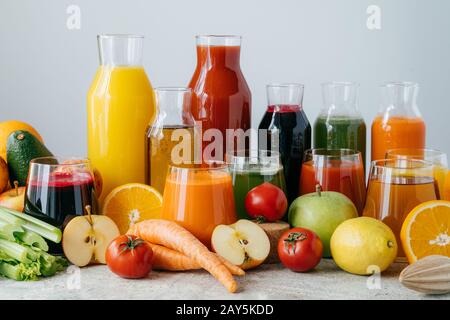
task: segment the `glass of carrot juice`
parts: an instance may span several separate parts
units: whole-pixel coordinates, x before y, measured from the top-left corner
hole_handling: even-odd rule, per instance
[[[390,227],[396,236],[398,245],[398,257],[401,261],[405,256],[400,239],[400,233],[404,220],[411,210],[418,205],[424,202],[439,199],[439,194],[438,185],[434,177],[434,167],[432,163],[427,161],[414,159],[405,159],[400,161],[396,159],[387,159],[383,160],[372,161],[370,170],[366,202],[363,215],[379,219]]]
[[[189,231],[208,247],[211,248],[211,237],[214,229],[217,225],[224,224],[232,224],[237,220],[236,215],[231,176],[225,164],[220,164],[198,167],[190,167],[169,166],[169,172],[167,177],[163,195],[162,218],[168,220],[174,221],[178,223]]]

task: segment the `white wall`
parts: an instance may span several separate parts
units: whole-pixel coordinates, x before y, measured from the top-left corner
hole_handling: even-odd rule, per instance
[[[253,125],[257,127],[266,106],[265,84],[273,81],[300,82],[306,84],[304,104],[309,120],[313,122],[322,104],[319,83],[329,80],[348,80],[361,82],[360,107],[367,123],[371,122],[378,108],[378,84],[388,80],[412,80],[420,83],[419,105],[427,124],[429,146],[450,152],[450,111],[448,97],[450,86],[450,0],[281,0],[277,1],[249,0],[151,0],[147,1],[99,0],[0,0],[0,120],[19,119],[32,123],[43,135],[49,148],[59,155],[86,155],[86,94],[98,63],[96,37],[97,33],[137,33],[145,35],[145,67],[154,86],[179,86],[187,84],[195,67],[195,34],[239,34],[243,36],[242,67],[253,94]],[[373,3],[381,8],[381,31],[370,31],[366,26],[366,9]],[[81,8],[81,30],[70,30],[66,27],[67,7],[73,3]]]

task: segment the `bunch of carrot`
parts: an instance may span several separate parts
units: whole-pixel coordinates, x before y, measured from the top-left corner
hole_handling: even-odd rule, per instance
[[[236,292],[237,288],[237,284],[232,275],[236,275],[240,276],[246,274],[242,269],[232,264],[218,255],[212,252],[187,230],[176,223],[171,221],[155,219],[150,219],[138,223],[131,227],[128,233],[136,236],[148,242],[152,246],[154,257],[153,264],[153,268],[162,270],[179,271],[198,269],[202,268],[206,270],[225,286],[229,292]]]

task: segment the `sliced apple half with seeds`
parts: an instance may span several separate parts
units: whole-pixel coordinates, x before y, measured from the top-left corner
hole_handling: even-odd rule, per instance
[[[268,237],[262,228],[255,223],[248,220],[242,219],[231,225],[220,225],[215,228],[212,235],[212,246],[215,252],[233,264],[245,270],[248,269],[254,268],[263,263],[268,256],[270,251],[270,242]]]
[[[73,264],[80,267],[95,263],[106,264],[105,255],[107,248],[111,241],[120,235],[119,230],[113,220],[108,217],[100,215],[89,215],[75,217],[68,223],[63,232],[62,245],[64,253],[68,260]]]

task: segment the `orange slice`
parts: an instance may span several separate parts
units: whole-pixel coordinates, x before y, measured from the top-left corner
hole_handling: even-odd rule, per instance
[[[160,218],[160,213],[162,205],[162,196],[157,190],[150,186],[137,183],[131,183],[114,188],[105,199],[103,207],[103,214],[111,218],[117,225],[121,234],[125,234],[131,226],[138,222],[149,219],[156,219]]]
[[[418,260],[426,256],[433,255],[442,255],[450,257],[450,201],[435,200],[423,203],[414,208],[408,215],[403,223],[400,235],[404,250],[409,263],[413,263]]]

